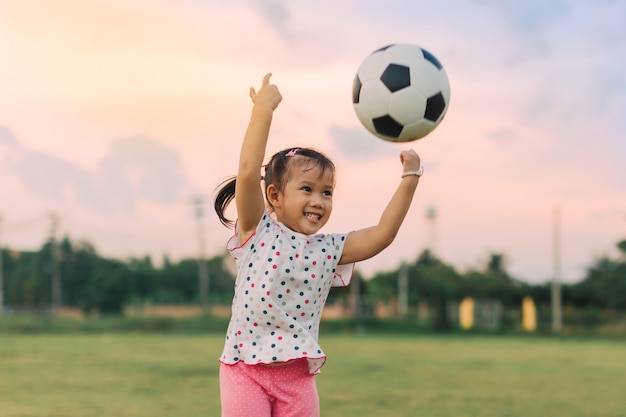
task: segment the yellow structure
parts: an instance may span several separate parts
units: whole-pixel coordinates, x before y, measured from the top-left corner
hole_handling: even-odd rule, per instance
[[[460,327],[464,329],[469,329],[473,327],[474,323],[474,307],[475,307],[473,298],[469,297],[465,297],[461,302],[459,306],[459,317]]]
[[[523,329],[530,332],[536,330],[536,308],[533,299],[529,296],[525,296],[522,302],[522,323]]]

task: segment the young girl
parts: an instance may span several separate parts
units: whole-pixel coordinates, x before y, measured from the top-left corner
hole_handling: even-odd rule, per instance
[[[272,115],[283,98],[276,86],[269,83],[271,74],[266,74],[258,92],[251,88],[252,114],[242,145],[237,176],[224,183],[215,198],[215,209],[222,223],[228,226],[233,224],[224,213],[229,203],[235,198],[237,211],[234,235],[226,246],[236,261],[238,272],[230,322],[220,363],[220,392],[223,417],[311,417],[319,416],[319,401],[314,378],[327,358],[318,343],[318,330],[323,307],[331,286],[348,286],[355,262],[371,258],[392,243],[408,211],[422,171],[418,155],[412,150],[400,152],[402,172],[400,183],[376,225],[344,234],[319,234],[320,230],[327,222],[331,214],[335,181],[335,166],[327,157],[313,149],[293,147],[277,153],[263,166]]]

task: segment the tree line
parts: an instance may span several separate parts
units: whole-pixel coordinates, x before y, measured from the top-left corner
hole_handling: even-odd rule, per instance
[[[54,306],[54,276],[58,275],[59,287],[56,301],[59,306],[77,308],[86,313],[121,314],[127,306],[153,304],[199,305],[203,299],[199,293],[199,261],[193,258],[172,262],[165,256],[157,267],[150,257],[121,260],[101,257],[89,242],[73,242],[67,236],[59,242],[48,241],[38,251],[20,252],[5,248],[0,251],[2,262],[1,280],[5,310],[44,310]],[[531,284],[512,276],[506,269],[506,256],[501,253],[492,253],[484,266],[461,272],[427,250],[423,250],[412,263],[400,266],[395,270],[378,273],[364,281],[357,270],[353,279],[359,279],[358,291],[365,300],[388,302],[398,297],[398,276],[401,266],[408,276],[408,305],[415,306],[422,302],[442,308],[447,302],[468,297],[500,300],[504,307],[519,308],[523,298],[529,295],[538,305],[549,305],[551,298],[551,282]],[[618,253],[616,257],[605,255],[593,260],[583,276],[577,283],[561,283],[563,305],[575,308],[609,309],[626,312],[626,239],[617,243]],[[209,277],[208,304],[213,305],[229,305],[234,293],[234,272],[230,254],[223,253],[206,260]],[[328,303],[345,302],[351,288],[338,288],[331,291]]]

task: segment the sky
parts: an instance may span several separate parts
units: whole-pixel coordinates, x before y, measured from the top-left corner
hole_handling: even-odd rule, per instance
[[[520,280],[541,284],[556,275],[564,282],[578,282],[597,257],[614,255],[615,244],[626,236],[626,3],[618,0],[527,0],[363,1],[203,0],[0,0],[0,245],[17,250],[36,250],[53,234],[91,243],[100,255],[122,259],[151,255],[157,264],[165,254],[171,259],[222,254],[232,231],[221,226],[212,208],[213,191],[227,176],[236,174],[238,153],[251,110],[249,87],[259,88],[263,75],[270,71],[284,98],[274,116],[267,155],[288,146],[312,146],[328,154],[338,166],[333,214],[323,232],[345,232],[375,224],[401,178],[400,150],[413,148],[420,154],[425,170],[409,213],[394,243],[379,255],[356,266],[367,277],[413,261],[426,247],[460,271],[482,267],[492,253],[505,254],[507,271]],[[438,58],[450,79],[451,101],[444,121],[425,138],[406,144],[387,143],[366,132],[355,115],[351,98],[352,81],[359,65],[370,52],[393,42],[423,46]],[[201,201],[202,217],[197,218],[196,202]]]

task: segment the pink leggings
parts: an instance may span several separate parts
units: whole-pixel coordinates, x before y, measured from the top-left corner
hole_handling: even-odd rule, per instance
[[[221,417],[320,417],[319,399],[315,382],[315,376],[310,374],[306,359],[292,361],[282,366],[254,365],[247,365],[241,362],[234,365],[220,364],[220,393],[222,412]]]

